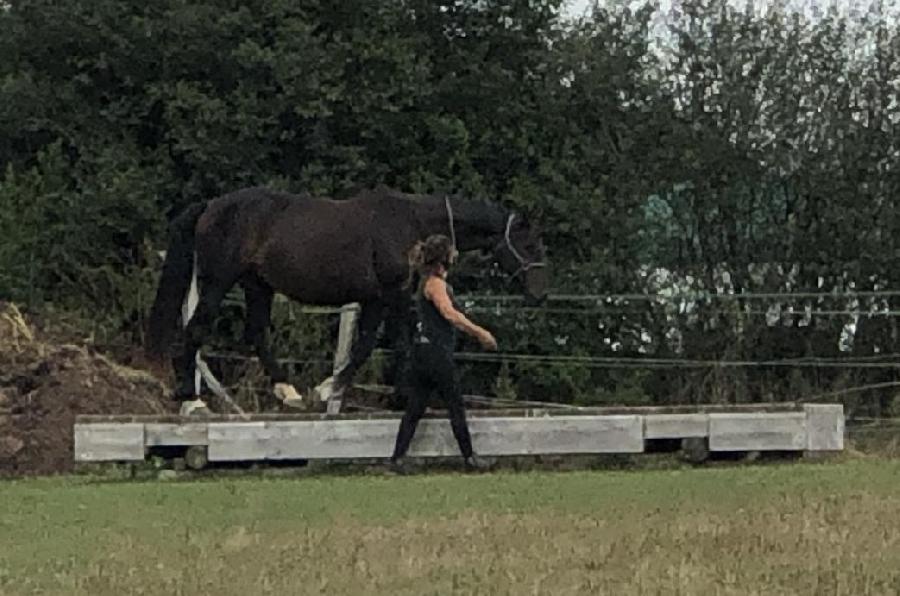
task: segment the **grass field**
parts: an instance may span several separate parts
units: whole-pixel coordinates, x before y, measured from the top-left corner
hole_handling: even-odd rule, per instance
[[[222,478],[171,482],[101,482],[82,478],[33,480],[0,484],[0,593],[7,594],[449,594],[895,594],[900,592],[900,461],[860,460],[840,463],[743,466],[632,472],[502,473],[480,476],[447,474],[407,477]]]

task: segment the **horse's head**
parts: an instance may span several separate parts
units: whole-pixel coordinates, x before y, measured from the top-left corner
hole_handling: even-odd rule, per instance
[[[523,286],[527,301],[531,304],[541,303],[547,296],[549,281],[549,273],[545,249],[538,230],[533,226],[520,214],[512,212],[508,214],[500,240],[493,248],[493,256],[503,270],[519,281]]]
[[[545,249],[538,231],[522,214],[507,210],[498,204],[486,201],[465,200],[461,197],[444,194],[436,196],[428,208],[435,224],[432,229],[440,231],[449,230],[452,240],[461,251],[479,251],[522,285],[528,304],[541,303],[547,296],[550,275],[545,257]]]

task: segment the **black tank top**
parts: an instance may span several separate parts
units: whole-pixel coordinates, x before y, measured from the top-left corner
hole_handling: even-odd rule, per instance
[[[456,343],[456,329],[440,312],[432,301],[424,296],[424,282],[417,293],[416,307],[417,319],[414,337],[414,343],[422,345],[433,345],[444,351],[450,353],[454,351]],[[457,310],[461,310],[456,302],[452,287],[447,283],[447,291],[453,305]]]

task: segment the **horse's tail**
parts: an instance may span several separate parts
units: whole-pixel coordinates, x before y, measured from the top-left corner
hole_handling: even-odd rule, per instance
[[[175,334],[181,309],[189,290],[196,284],[195,228],[198,220],[207,207],[207,202],[192,204],[171,222],[169,230],[169,243],[157,292],[149,317],[144,349],[147,356],[153,363],[160,364]]]

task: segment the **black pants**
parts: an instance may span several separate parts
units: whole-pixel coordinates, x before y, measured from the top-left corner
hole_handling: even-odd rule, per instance
[[[463,457],[468,458],[473,454],[473,450],[457,373],[454,361],[450,352],[428,344],[416,344],[412,350],[411,359],[401,380],[400,393],[407,401],[405,413],[401,421],[392,458],[399,458],[406,454],[419,422],[426,409],[429,397],[433,391],[437,391],[442,400],[446,403],[453,433]]]

